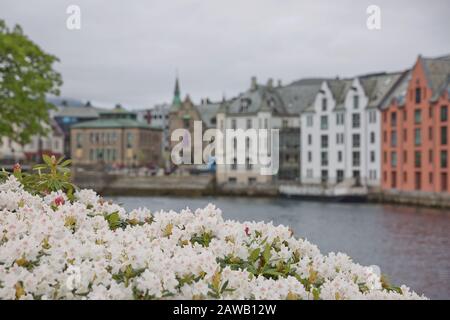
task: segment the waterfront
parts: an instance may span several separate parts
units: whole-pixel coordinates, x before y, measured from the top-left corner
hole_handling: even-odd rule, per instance
[[[286,199],[238,198],[206,197],[202,198],[136,197],[112,197],[113,200],[124,205],[128,210],[139,207],[147,207],[154,211],[174,209],[178,211],[186,207],[194,209],[213,203],[222,210],[224,218],[242,221],[262,220],[291,226],[297,237],[303,237],[318,245],[322,252],[339,251],[349,254],[355,261],[364,265],[378,265],[385,274],[396,284],[406,284],[418,292],[435,299],[450,299],[450,211],[400,206],[369,204],[347,204],[299,201]]]

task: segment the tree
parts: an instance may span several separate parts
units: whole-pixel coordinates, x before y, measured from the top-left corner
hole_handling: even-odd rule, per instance
[[[5,136],[21,144],[27,144],[33,135],[43,135],[47,134],[49,119],[49,111],[56,107],[45,99],[48,94],[59,95],[59,88],[62,83],[61,75],[53,69],[53,64],[60,59],[45,52],[24,34],[21,27],[17,25],[11,30],[6,26],[4,21],[0,19],[0,137]]]

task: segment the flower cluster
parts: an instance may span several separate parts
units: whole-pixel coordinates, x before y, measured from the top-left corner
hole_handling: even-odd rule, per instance
[[[289,228],[270,223],[229,221],[222,218],[220,210],[211,205],[195,211],[185,210],[179,212],[151,212],[147,209],[139,209],[128,212],[120,206],[104,200],[91,190],[77,191],[72,201],[62,192],[52,192],[44,197],[33,195],[24,190],[13,175],[0,186],[0,299],[372,299],[424,299],[405,286],[393,287],[372,269],[355,263],[344,253],[322,255],[316,246],[303,239],[295,238]]]

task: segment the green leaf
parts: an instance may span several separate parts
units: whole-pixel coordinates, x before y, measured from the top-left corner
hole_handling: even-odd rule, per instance
[[[249,257],[249,261],[253,263],[254,262],[257,260],[260,254],[260,248],[258,248],[254,249],[250,254]]]

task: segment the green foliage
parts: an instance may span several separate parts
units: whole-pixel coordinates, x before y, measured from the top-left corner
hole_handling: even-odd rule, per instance
[[[43,155],[44,163],[35,165],[32,173],[26,173],[22,172],[20,165],[16,164],[12,173],[24,187],[28,191],[33,194],[43,195],[53,191],[58,191],[60,190],[66,193],[69,199],[73,200],[73,194],[76,188],[71,182],[71,170],[67,167],[71,164],[71,160],[64,160],[64,158],[57,159],[53,156]],[[10,174],[4,170],[2,172],[2,177],[5,178]]]
[[[24,34],[20,26],[15,26],[11,31],[6,25],[4,21],[0,19],[0,108],[1,112],[0,123],[0,137],[5,136],[21,144],[25,144],[29,142],[32,135],[40,134],[45,135],[47,130],[44,124],[49,123],[48,111],[55,107],[46,101],[46,94],[59,95],[59,88],[62,83],[61,75],[53,69],[53,64],[58,61],[57,57],[46,53]]]

